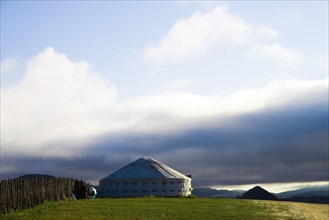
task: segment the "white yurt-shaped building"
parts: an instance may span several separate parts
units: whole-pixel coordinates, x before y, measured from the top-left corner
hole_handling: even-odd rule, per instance
[[[154,196],[174,197],[175,196],[190,196],[192,189],[190,176],[186,176],[162,163],[151,158],[140,158],[99,181],[99,197],[140,197],[153,195]]]

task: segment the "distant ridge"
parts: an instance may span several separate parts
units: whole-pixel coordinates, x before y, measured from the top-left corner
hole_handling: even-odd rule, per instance
[[[201,187],[199,188],[194,188],[192,192],[192,194],[197,195],[195,196],[206,198],[206,197],[217,198],[236,198],[242,195],[245,191],[239,190],[232,190],[234,191],[226,190],[218,190],[210,188],[205,187]]]
[[[55,177],[50,175],[44,174],[25,174],[27,175],[23,175],[16,178],[16,179],[21,178],[55,178]]]
[[[257,186],[253,188],[244,193],[240,198],[243,199],[249,199],[266,200],[277,200],[277,197],[270,193],[266,190],[260,187],[261,186]]]
[[[279,198],[299,197],[305,197],[318,196],[322,196],[329,197],[329,184],[328,186],[324,186],[312,187],[304,188],[296,190],[289,191],[278,193],[277,196]]]

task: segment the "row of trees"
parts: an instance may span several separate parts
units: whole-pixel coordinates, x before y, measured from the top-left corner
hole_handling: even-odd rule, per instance
[[[23,209],[30,208],[43,203],[46,201],[57,201],[71,196],[72,193],[74,193],[77,199],[86,198],[87,194],[87,186],[85,182],[76,180],[71,178],[55,178],[43,177],[41,178],[26,178],[8,179],[0,181],[0,205],[1,213],[5,214],[11,211],[19,210]]]

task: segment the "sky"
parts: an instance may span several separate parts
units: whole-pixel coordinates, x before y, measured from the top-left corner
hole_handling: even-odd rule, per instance
[[[310,185],[328,184],[328,26],[328,1],[97,1],[1,1],[1,179],[10,178],[29,173],[38,173],[77,178],[97,184],[99,180],[139,157],[152,157],[183,173],[192,174],[194,187],[209,186],[216,188],[234,188],[262,184],[276,191]]]

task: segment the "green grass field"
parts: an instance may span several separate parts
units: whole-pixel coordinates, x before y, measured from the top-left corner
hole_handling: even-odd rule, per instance
[[[126,199],[109,199],[77,200],[79,201],[68,200],[44,204],[31,209],[15,212],[5,215],[0,215],[1,219],[96,219],[100,219],[127,220],[132,219],[136,220],[141,219],[187,219],[185,220],[202,219],[223,219],[227,220],[234,219],[238,220],[249,219],[247,220],[255,219],[268,220],[275,219],[294,220],[300,219],[329,220],[329,206],[325,205],[285,202],[258,201],[231,199],[214,199],[192,198],[128,198]]]

